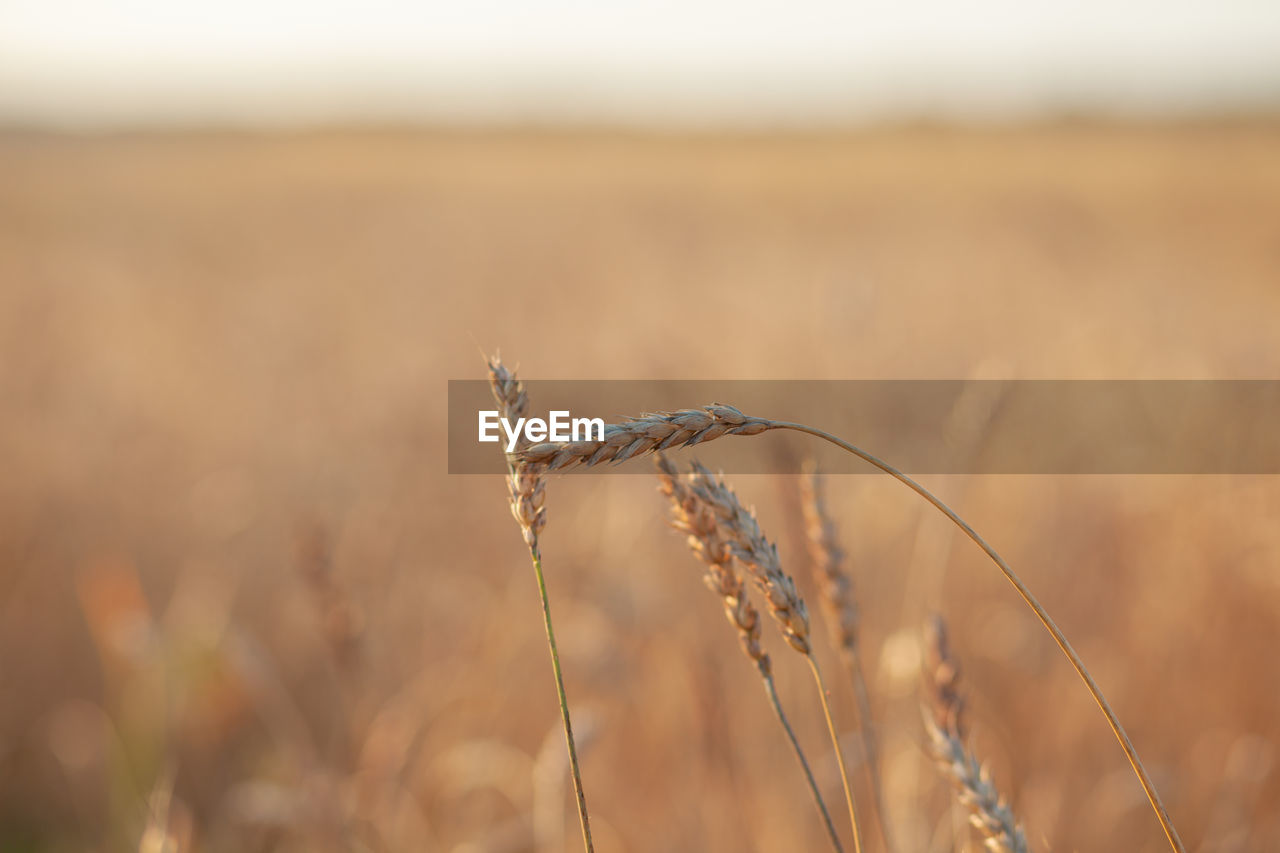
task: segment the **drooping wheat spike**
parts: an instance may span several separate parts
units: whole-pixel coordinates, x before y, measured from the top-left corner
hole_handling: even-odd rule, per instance
[[[544,464],[549,472],[566,469],[580,464],[590,466],[608,462],[619,463],[633,457],[674,447],[691,446],[727,435],[754,435],[769,429],[765,421],[747,416],[732,406],[715,403],[701,408],[648,414],[617,424],[604,425],[603,440],[582,441],[562,443],[546,442],[533,445],[517,453],[518,457],[529,462]]]
[[[545,481],[541,465],[508,454],[508,484],[512,512],[520,526],[534,566],[552,664],[585,850],[594,853],[589,818],[553,624],[539,546],[538,535],[546,523],[545,506]],[[529,404],[522,383],[495,356],[488,360],[490,385],[501,416],[513,421],[526,415]]]
[[[865,764],[877,819],[886,850],[893,851],[893,846],[883,799],[883,787],[880,778],[878,752],[867,690],[861,666],[858,643],[859,615],[852,580],[845,567],[846,555],[839,543],[835,524],[826,506],[820,477],[810,461],[801,480],[801,506],[805,520],[806,536],[815,582],[820,592],[820,599],[832,638],[848,671],[857,706],[857,714],[866,759]]]
[[[991,853],[1028,853],[1029,849],[1024,833],[1011,809],[995,787],[986,769],[965,745],[967,730],[964,701],[959,691],[960,667],[951,653],[944,621],[936,616],[925,625],[925,690],[928,702],[925,712],[925,722],[930,738],[933,756],[942,773],[953,783],[959,800],[969,810],[971,823],[983,836],[985,845]]]
[[[834,847],[842,853],[843,849],[808,762],[781,705],[772,676],[771,658],[760,646],[760,620],[758,612],[750,601],[743,581],[734,564],[734,556],[715,516],[693,493],[688,482],[660,452],[655,459],[661,490],[670,500],[673,527],[686,534],[689,547],[707,567],[703,582],[722,599],[726,615],[737,630],[744,653],[756,665],[772,707],[794,749]]]
[[[792,578],[783,571],[776,546],[765,537],[753,513],[747,510],[728,486],[699,463],[694,462],[687,480],[689,497],[700,508],[708,511],[715,517],[722,536],[734,558],[746,569],[767,601],[772,614],[789,645],[805,657],[813,674],[839,768],[853,833],[855,853],[861,852],[861,837],[846,766],[827,696],[827,691],[817,662],[812,653],[808,612]]]
[[[561,444],[545,443],[532,446],[516,456],[527,461],[545,461],[553,471],[579,464],[592,465],[605,461],[617,461],[679,444],[689,445],[729,434],[752,435],[775,429],[796,431],[829,442],[898,480],[950,520],[989,557],[1050,634],[1084,684],[1119,742],[1174,853],[1187,852],[1147,771],[1120,720],[1073,646],[1042,604],[1003,557],[956,512],[916,480],[879,457],[829,432],[805,424],[747,416],[732,406],[716,404],[700,409],[645,416],[622,424],[605,426],[605,440]]]

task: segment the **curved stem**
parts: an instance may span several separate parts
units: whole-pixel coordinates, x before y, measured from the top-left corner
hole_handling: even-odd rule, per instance
[[[585,796],[571,723],[569,709],[553,627],[548,595],[541,563],[540,552],[536,545],[530,545],[530,553],[535,571],[544,619],[544,625],[549,647],[568,752],[572,778],[585,849],[589,853],[594,853]]]
[[[852,827],[855,853],[861,853],[861,837],[848,774],[838,736],[827,698],[827,691],[816,661],[811,653],[806,656],[817,685],[822,707],[838,765]]]
[[[975,530],[944,503],[923,486],[893,466],[866,451],[824,431],[798,423],[769,421],[769,428],[795,430],[823,439],[855,455],[898,480],[918,494],[945,515],[991,558],[1050,633],[1061,650],[1068,658],[1107,720],[1140,782],[1173,850],[1179,853],[1185,853],[1185,849],[1151,780],[1124,728],[1077,653],[1044,608],[1007,563]]]
[[[789,722],[781,706],[772,677],[762,671],[762,679],[771,704],[791,743],[804,772],[808,784],[816,802],[833,845],[838,853],[844,853],[838,834],[834,827],[830,814],[818,788],[808,762]]]

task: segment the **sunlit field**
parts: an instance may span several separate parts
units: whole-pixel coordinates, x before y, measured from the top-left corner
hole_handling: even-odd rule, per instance
[[[510,131],[58,136],[9,132],[0,143],[0,851],[555,851],[581,849],[534,576],[500,476],[447,474],[446,380],[485,378],[485,356],[497,350],[525,379],[1274,378],[1280,376],[1280,124],[1254,124],[883,130],[743,136]],[[1128,729],[1190,851],[1260,851],[1280,848],[1280,480],[1266,476],[921,476],[1007,557],[1072,639]],[[655,477],[603,473],[550,479],[541,544],[598,851],[791,851],[831,849],[793,755],[697,561],[672,529]],[[962,668],[971,740],[1038,851],[1157,851],[1170,849],[1114,737],[1064,658],[990,561],[898,483],[873,475],[832,477],[826,487],[861,611],[860,649],[879,747],[887,817],[901,853],[982,849],[930,758],[922,717],[921,628],[932,613],[944,615]],[[834,816],[843,808],[840,780],[808,670],[764,617],[778,690]],[[808,599],[816,599],[795,477],[730,477]],[[814,603],[814,633],[859,803],[870,808],[854,697]]]

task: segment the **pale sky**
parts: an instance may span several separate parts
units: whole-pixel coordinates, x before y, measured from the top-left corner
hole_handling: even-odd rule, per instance
[[[389,0],[0,0],[0,121],[97,125],[186,122],[289,123],[351,119],[404,120],[592,121],[705,125],[799,123],[918,117],[1017,118],[1072,113],[1186,115],[1280,108],[1280,0],[1061,0],[1052,4],[1030,0],[907,0],[871,3],[806,0],[766,3],[747,0],[599,0],[595,2],[488,0],[441,3]]]

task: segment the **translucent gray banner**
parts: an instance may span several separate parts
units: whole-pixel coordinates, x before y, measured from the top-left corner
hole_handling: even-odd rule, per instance
[[[832,433],[913,474],[1280,474],[1280,381],[1270,380],[679,380],[527,380],[531,416],[547,420],[551,411],[567,412],[566,418],[597,419],[614,424],[644,413],[727,403],[752,416],[803,423]],[[696,457],[712,468],[739,474],[797,473],[808,456],[828,473],[870,473],[867,464],[810,436],[772,430],[756,436],[729,436],[672,453]],[[506,431],[490,417],[487,433],[498,441],[480,442],[481,413],[496,410],[487,381],[450,380],[448,466],[453,474],[503,473]],[[640,459],[578,472],[650,473],[652,459]]]

